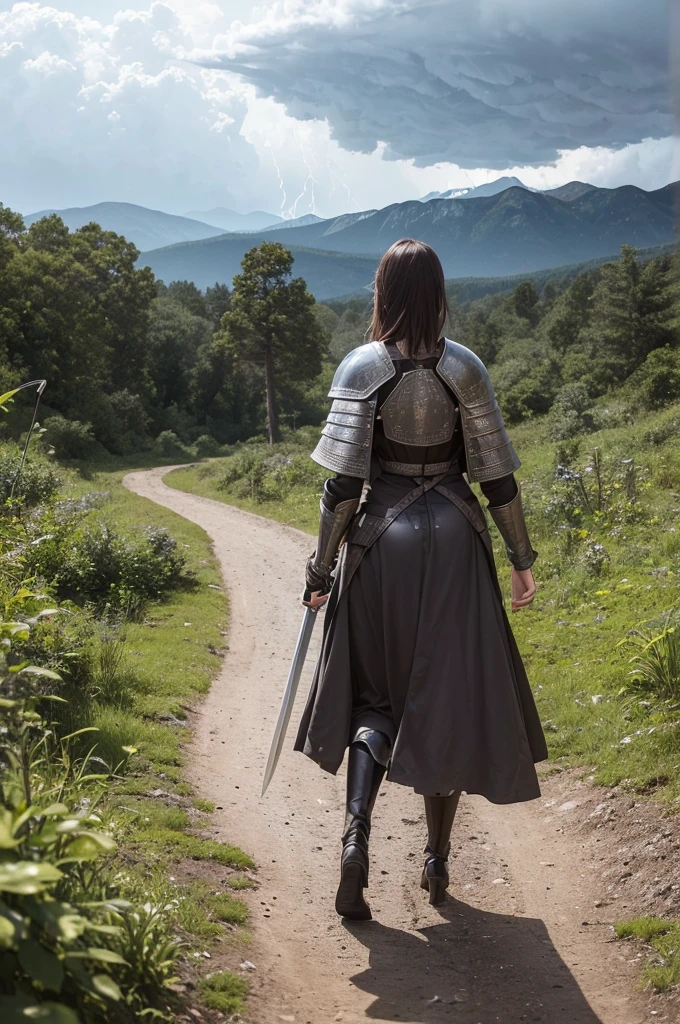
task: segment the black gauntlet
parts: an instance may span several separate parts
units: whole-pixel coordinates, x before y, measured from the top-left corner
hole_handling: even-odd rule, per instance
[[[304,600],[309,600],[312,593],[319,592],[323,595],[330,592],[333,581],[332,573],[336,564],[338,550],[350,524],[360,504],[360,498],[341,501],[333,511],[329,510],[322,500],[320,504],[320,523],[316,550],[307,561]]]
[[[531,568],[537,558],[537,552],[533,549],[529,538],[522,505],[521,493],[518,488],[517,493],[511,502],[503,506],[495,507],[488,506],[489,511],[505,543],[508,557],[514,568],[518,570],[525,570]]]

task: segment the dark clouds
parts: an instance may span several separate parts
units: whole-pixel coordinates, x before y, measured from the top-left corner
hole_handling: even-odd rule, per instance
[[[668,29],[666,0],[411,0],[288,0],[264,21],[237,29],[225,41],[224,54],[199,56],[200,64],[232,70],[257,87],[259,94],[274,97],[297,119],[328,118],[335,138],[346,148],[369,153],[382,141],[390,158],[413,158],[420,167],[444,160],[466,167],[504,168],[514,164],[541,164],[554,160],[560,150],[599,146],[617,148],[649,138],[664,138],[672,133],[668,79]]]

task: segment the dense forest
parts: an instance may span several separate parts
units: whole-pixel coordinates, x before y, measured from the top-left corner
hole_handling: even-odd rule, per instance
[[[138,249],[123,238],[92,223],[71,233],[55,214],[24,227],[21,216],[0,205],[0,366],[6,390],[30,378],[48,378],[45,418],[49,440],[62,457],[89,458],[99,446],[121,456],[155,446],[163,455],[218,454],[222,445],[264,436],[273,442],[302,425],[318,426],[326,412],[326,395],[333,368],[347,352],[365,339],[370,313],[370,296],[325,304],[315,303],[302,278],[293,279],[293,258],[280,244],[268,242],[248,253],[231,289],[219,283],[203,292],[186,280],[165,284],[137,265]],[[516,283],[511,290],[462,301],[475,292],[449,281],[450,336],[476,351],[490,368],[506,418],[511,423],[552,411],[555,436],[573,433],[591,421],[593,400],[623,384],[643,407],[656,408],[675,395],[680,380],[677,345],[680,292],[676,257],[669,252],[645,261],[630,247],[623,247],[619,260],[582,270],[575,278],[561,270]]]
[[[126,455],[149,447],[156,439],[167,455],[197,441],[199,451],[209,455],[216,443],[235,442],[263,430],[270,414],[286,423],[318,422],[324,410],[306,385],[319,377],[328,342],[312,311],[315,302],[301,279],[291,279],[292,257],[279,245],[265,242],[234,282],[234,291],[219,283],[202,293],[190,282],[175,282],[166,287],[149,269],[136,267],[139,250],[123,238],[92,223],[72,233],[55,214],[35,222],[26,230],[20,216],[0,205],[0,371],[7,390],[26,380],[45,377],[50,383],[46,396],[49,438],[60,455],[75,458],[92,456],[98,443],[113,454]],[[249,324],[264,311],[258,286],[268,292],[267,332],[254,339]],[[276,312],[285,309],[287,324],[275,323]]]

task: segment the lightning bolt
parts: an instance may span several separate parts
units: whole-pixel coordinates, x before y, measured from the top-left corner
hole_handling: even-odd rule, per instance
[[[285,216],[285,212],[287,197],[285,186],[274,152],[271,142],[267,142],[265,145],[270,151],[277,175],[280,189],[282,194],[282,198],[280,210],[282,216]]]
[[[354,196],[346,179],[342,173],[338,173],[336,169],[337,166],[330,155],[330,150],[327,150],[326,159],[328,172],[332,179],[335,179],[346,192],[349,202],[356,207],[357,212],[361,212],[364,208],[359,203]],[[335,192],[335,187],[334,185],[331,194],[332,196]]]
[[[308,185],[311,183],[311,199],[310,208],[312,213],[316,214],[316,209],[315,186],[319,184],[314,175],[306,155],[304,147],[300,140],[294,127],[293,130],[293,136],[302,156],[302,160],[307,171],[307,175],[304,181],[302,191],[295,200],[291,208],[291,215],[294,220],[297,216],[297,207],[299,202],[303,199],[307,192]]]

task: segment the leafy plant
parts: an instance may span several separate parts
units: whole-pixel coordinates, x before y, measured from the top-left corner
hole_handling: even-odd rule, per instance
[[[172,537],[163,529],[148,527],[136,537],[122,537],[114,527],[102,522],[92,527],[83,526],[74,530],[72,523],[56,521],[52,531],[43,535],[25,549],[24,558],[27,570],[44,580],[53,587],[60,598],[135,611],[145,600],[157,598],[179,587],[191,585],[194,577],[186,570],[186,560]]]
[[[677,608],[666,611],[661,620],[636,627],[617,645],[630,653],[629,662],[633,667],[628,674],[623,692],[628,693],[638,702],[648,699],[650,708],[655,711],[663,710],[667,711],[680,709],[680,616]]]
[[[11,497],[16,505],[33,508],[55,495],[61,482],[56,470],[43,459],[30,459],[24,465],[18,478],[23,455],[17,445],[8,443],[0,447],[0,502],[5,502]]]

